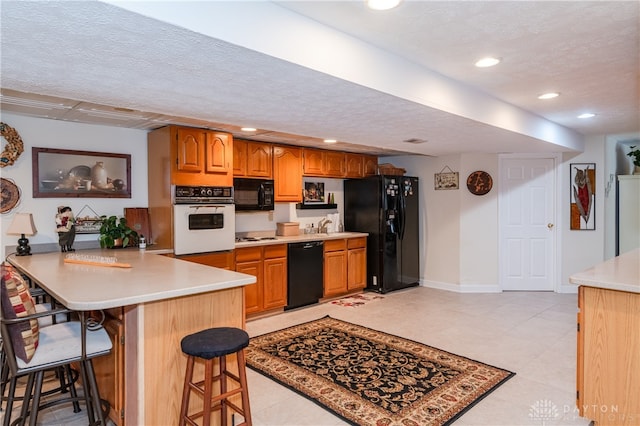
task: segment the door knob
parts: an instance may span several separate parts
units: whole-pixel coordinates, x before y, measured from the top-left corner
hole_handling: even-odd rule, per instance
[[[554,224],[550,223],[547,224],[548,229],[552,229],[554,226]]]

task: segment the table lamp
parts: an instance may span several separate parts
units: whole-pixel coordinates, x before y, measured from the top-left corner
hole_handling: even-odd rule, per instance
[[[7,230],[7,234],[12,235],[18,235],[22,236],[18,239],[17,256],[22,256],[31,255],[31,249],[29,245],[29,240],[25,237],[35,235],[37,231],[31,213],[17,213],[14,217],[12,222]]]

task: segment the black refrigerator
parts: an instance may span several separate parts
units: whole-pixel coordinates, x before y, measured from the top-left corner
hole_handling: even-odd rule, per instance
[[[361,179],[349,179],[344,181],[344,207],[345,231],[368,232],[367,245],[367,289],[382,293],[418,285],[420,273],[419,238],[419,192],[417,177],[379,175]]]

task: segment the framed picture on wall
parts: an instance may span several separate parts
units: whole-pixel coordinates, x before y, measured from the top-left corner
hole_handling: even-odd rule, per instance
[[[33,147],[32,152],[32,178],[33,198],[60,198],[65,197],[78,198],[131,198],[131,155],[125,154],[43,148]]]
[[[595,218],[596,214],[595,205],[595,193],[596,163],[570,163],[570,230],[595,230]]]
[[[325,203],[324,183],[320,182],[305,182],[304,184],[305,188],[304,189],[303,198],[304,204]]]

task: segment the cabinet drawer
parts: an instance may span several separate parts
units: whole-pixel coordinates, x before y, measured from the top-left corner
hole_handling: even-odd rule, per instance
[[[235,259],[236,263],[251,261],[257,261],[261,260],[262,256],[262,247],[252,247],[240,248],[235,250]]]
[[[278,244],[276,245],[270,245],[264,246],[264,258],[266,259],[286,257],[287,255],[287,244]]]
[[[366,246],[366,237],[360,237],[356,238],[352,238],[347,240],[348,249],[359,248],[365,248]]]
[[[324,243],[324,252],[337,251],[341,250],[345,250],[347,246],[346,244],[346,240],[344,239],[338,239],[336,240],[326,240]]]

